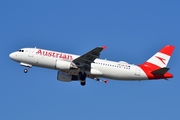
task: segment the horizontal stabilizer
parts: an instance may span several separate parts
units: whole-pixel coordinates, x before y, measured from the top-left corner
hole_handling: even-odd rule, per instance
[[[161,68],[153,71],[151,73],[155,75],[163,75],[171,68],[163,67],[165,68]]]

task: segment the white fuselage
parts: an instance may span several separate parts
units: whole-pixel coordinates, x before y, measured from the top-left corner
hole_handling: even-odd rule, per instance
[[[86,71],[85,71],[89,77],[93,77],[93,76],[111,79],[120,80],[147,80],[148,78],[144,71],[138,66],[137,65],[129,64],[125,62],[116,62],[107,60],[97,59],[91,64],[91,68],[90,72]],[[12,59],[20,63],[39,67],[53,69],[58,70],[60,70],[56,68],[57,60],[58,62],[63,61],[71,61],[80,56],[77,55],[71,54],[53,51],[43,49],[35,48],[22,48],[23,52],[21,51],[20,53],[19,51],[11,53],[10,56]],[[61,71],[73,74],[77,74],[78,72],[77,68],[76,70],[61,70]]]

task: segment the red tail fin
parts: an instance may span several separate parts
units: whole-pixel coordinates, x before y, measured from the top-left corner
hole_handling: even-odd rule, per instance
[[[172,76],[173,75],[167,72],[170,69],[166,69],[166,67],[174,50],[174,46],[167,45],[149,59],[144,63],[138,66],[142,68],[141,69],[145,72],[149,79],[154,79],[167,78],[171,78]],[[155,74],[157,73],[161,73],[164,72],[163,74]],[[167,70],[166,72],[164,71]]]

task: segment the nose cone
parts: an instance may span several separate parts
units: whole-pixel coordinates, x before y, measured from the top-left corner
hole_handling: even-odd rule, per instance
[[[15,53],[11,53],[10,55],[9,53],[9,57],[12,59],[16,58],[15,57]]]

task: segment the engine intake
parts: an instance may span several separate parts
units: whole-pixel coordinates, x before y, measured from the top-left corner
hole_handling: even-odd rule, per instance
[[[58,71],[57,78],[57,80],[64,82],[78,81],[76,80],[78,80],[78,76],[77,75],[73,75],[60,71]]]

